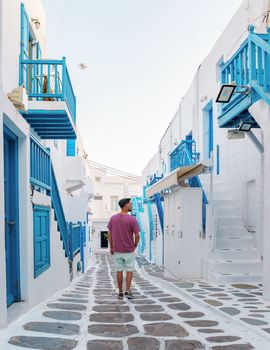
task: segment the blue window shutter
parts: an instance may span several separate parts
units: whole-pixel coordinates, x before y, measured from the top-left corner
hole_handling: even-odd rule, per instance
[[[67,144],[66,155],[69,156],[75,156],[75,152],[76,140],[67,140]]]
[[[20,59],[28,59],[28,52],[29,32],[29,21],[27,12],[26,12],[24,4],[22,2],[21,7],[21,34],[20,43],[21,47],[20,52]],[[27,83],[27,65],[22,65],[24,66],[20,66],[20,70],[19,85],[23,85],[22,84],[26,85]]]
[[[36,277],[46,270],[50,265],[50,209],[45,207],[35,206],[33,214],[34,220],[34,277]]]

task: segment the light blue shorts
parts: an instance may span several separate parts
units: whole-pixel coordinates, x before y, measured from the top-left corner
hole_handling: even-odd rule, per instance
[[[116,271],[126,271],[131,272],[135,270],[135,252],[127,253],[116,253],[118,252],[114,253],[115,265]]]

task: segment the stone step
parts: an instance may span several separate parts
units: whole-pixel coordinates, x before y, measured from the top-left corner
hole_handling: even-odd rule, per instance
[[[218,225],[217,228],[217,237],[219,238],[235,237],[249,237],[250,235],[247,231],[243,226],[244,225]]]
[[[221,238],[217,238],[216,245],[216,247],[221,249],[224,248],[255,248],[255,242],[253,237],[223,237]]]
[[[236,248],[232,249],[229,248],[217,249],[210,253],[210,259],[223,260],[242,260],[253,259],[257,259],[259,258],[257,249],[253,248],[248,248],[244,249],[240,248]]]
[[[246,284],[253,283],[259,283],[263,280],[261,274],[245,273],[247,274],[239,274],[221,273],[212,273],[210,276],[210,281],[218,284],[233,283],[248,283]]]
[[[243,227],[243,221],[241,216],[237,216],[233,215],[235,216],[220,216],[217,218],[218,226],[220,225],[225,226],[229,225],[230,226]]]
[[[212,260],[209,265],[210,269],[210,271],[215,273],[219,273],[246,274],[246,273],[261,274],[262,272],[262,263],[258,259],[254,259],[254,260],[231,261],[219,260]]]

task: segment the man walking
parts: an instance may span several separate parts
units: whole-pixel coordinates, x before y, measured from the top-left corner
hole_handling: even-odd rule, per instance
[[[112,216],[108,225],[109,235],[108,235],[110,246],[110,253],[114,256],[117,275],[117,280],[119,291],[118,297],[123,299],[123,271],[126,270],[126,287],[125,296],[129,299],[134,299],[130,288],[133,276],[133,272],[135,267],[135,250],[137,247],[140,239],[139,232],[139,226],[136,218],[128,214],[128,213],[132,211],[132,205],[131,198],[123,198],[118,203],[121,209],[121,212]]]

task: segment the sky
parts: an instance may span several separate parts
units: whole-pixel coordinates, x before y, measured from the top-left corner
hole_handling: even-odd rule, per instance
[[[158,150],[159,141],[173,116],[181,99],[185,94],[199,65],[207,55],[243,0],[239,0],[115,0],[43,0],[47,18],[47,58],[57,59],[65,56],[77,100],[77,121],[89,159],[121,170],[139,175],[148,162]],[[82,62],[89,67],[85,70],[80,70],[78,66]]]

